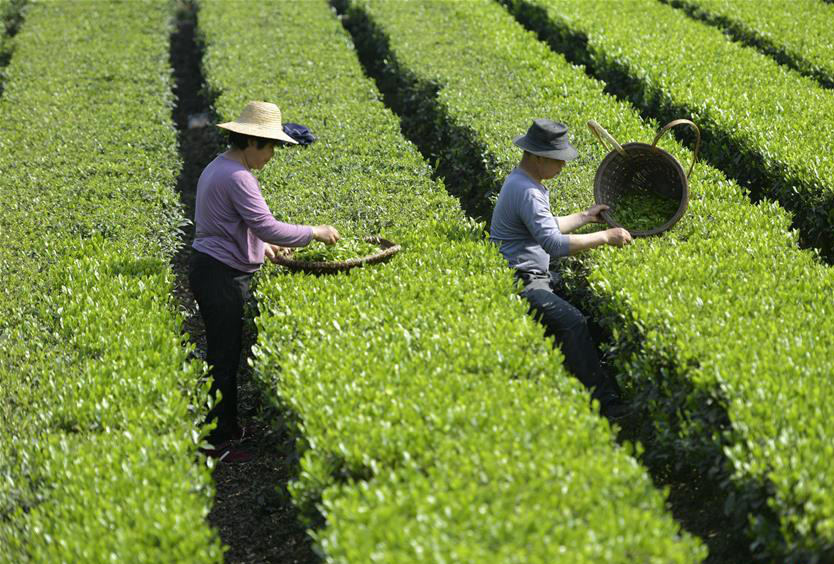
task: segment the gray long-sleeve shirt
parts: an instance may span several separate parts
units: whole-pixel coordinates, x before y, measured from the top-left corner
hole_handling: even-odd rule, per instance
[[[561,233],[556,219],[551,212],[548,190],[529,176],[519,168],[515,168],[505,180],[492,216],[490,231],[490,238],[500,245],[500,250],[511,267],[521,271],[545,274],[549,272],[550,259],[569,255],[569,238]]]

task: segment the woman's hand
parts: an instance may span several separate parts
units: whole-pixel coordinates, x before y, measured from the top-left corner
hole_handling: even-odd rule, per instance
[[[601,217],[601,212],[606,211],[610,209],[608,205],[602,204],[597,204],[582,212],[584,223],[605,223],[605,220]]]
[[[327,225],[319,225],[313,227],[313,238],[326,244],[331,245],[336,243],[341,238],[339,233],[333,226]]]
[[[277,257],[283,255],[289,254],[289,249],[281,246],[265,243],[264,249],[266,258],[272,262],[277,264]]]
[[[605,231],[605,236],[606,244],[613,246],[622,247],[632,242],[632,236],[625,228],[612,228]]]

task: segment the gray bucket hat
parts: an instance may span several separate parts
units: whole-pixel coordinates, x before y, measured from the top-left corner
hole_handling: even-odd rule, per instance
[[[578,155],[577,150],[569,143],[567,126],[561,123],[539,118],[534,120],[526,134],[515,138],[513,142],[517,146],[533,154],[547,158],[568,161],[575,159]]]

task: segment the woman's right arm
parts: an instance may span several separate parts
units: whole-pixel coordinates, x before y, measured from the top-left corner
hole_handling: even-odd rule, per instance
[[[299,247],[308,245],[313,239],[332,244],[339,240],[340,236],[338,232],[334,227],[327,225],[310,226],[306,225],[298,225],[281,222],[274,218],[261,192],[257,182],[251,175],[240,172],[233,175],[231,179],[234,186],[231,199],[233,206],[256,236],[264,242],[284,247]]]
[[[335,227],[328,225],[320,225],[312,227],[313,231],[312,237],[316,240],[323,242],[326,244],[335,244],[341,237]]]

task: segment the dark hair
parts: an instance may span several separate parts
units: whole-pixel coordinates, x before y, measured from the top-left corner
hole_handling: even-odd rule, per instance
[[[249,145],[250,140],[255,140],[258,149],[263,149],[267,144],[280,145],[280,141],[273,139],[264,138],[238,133],[233,131],[227,130],[229,143],[236,148],[244,151]]]

